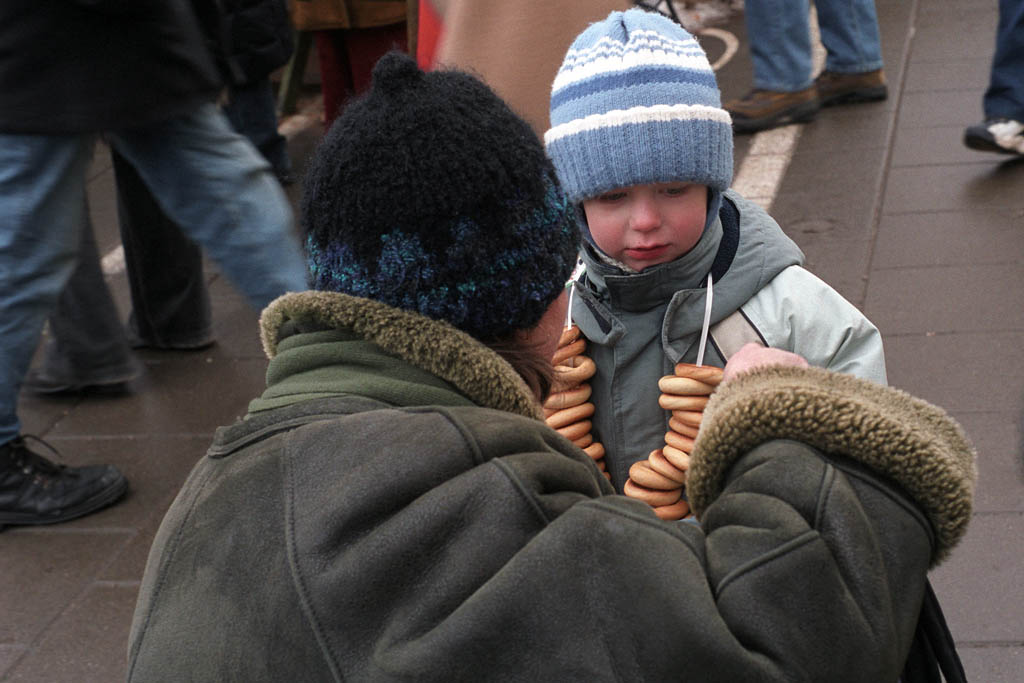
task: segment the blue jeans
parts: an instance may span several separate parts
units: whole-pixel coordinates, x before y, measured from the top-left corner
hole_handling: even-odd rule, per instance
[[[232,87],[229,94],[229,101],[224,107],[224,111],[235,130],[247,137],[270,163],[275,174],[280,177],[289,175],[291,170],[286,138],[279,134],[276,107],[276,101],[269,77],[254,82]]]
[[[291,208],[269,165],[244,137],[235,132],[213,103],[200,106],[194,112],[146,127],[110,132],[110,142],[137,170],[167,215],[201,245],[258,310],[284,292],[306,290],[306,268],[293,227]],[[69,135],[0,134],[0,445],[14,438],[21,430],[16,411],[18,393],[43,327],[75,265],[81,231],[86,224],[85,177],[95,138],[93,134]]]
[[[754,71],[754,88],[787,93],[809,88],[813,82],[809,16],[809,0],[745,0],[744,11]],[[820,36],[827,53],[825,70],[841,73],[859,73],[876,70],[883,66],[880,37],[874,0],[815,0]]]
[[[1002,117],[1024,122],[1024,0],[999,0],[999,20],[989,86],[983,97],[983,108],[986,118]]]

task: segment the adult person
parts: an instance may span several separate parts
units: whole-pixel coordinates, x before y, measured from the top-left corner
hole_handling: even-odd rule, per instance
[[[103,132],[111,144],[134,166],[170,218],[201,244],[257,308],[285,292],[304,289],[305,277],[289,204],[268,165],[250,144],[232,128],[214,102],[221,88],[221,78],[196,11],[186,0],[79,0],[41,5],[30,0],[0,2],[0,25],[19,27],[0,36],[0,242],[0,446],[0,525],[53,523],[88,514],[115,501],[128,487],[122,474],[112,466],[65,467],[52,464],[25,444],[16,408],[18,393],[43,326],[75,264],[80,232],[86,224],[85,176],[97,134]]]
[[[545,425],[540,408],[567,308],[566,282],[578,252],[576,217],[534,132],[481,82],[458,71],[420,72],[411,57],[391,53],[377,64],[369,94],[349,105],[319,147],[307,176],[302,212],[313,291],[284,295],[264,310],[260,324],[270,363],[267,388],[239,423],[223,428],[172,504],[154,540],[141,586],[129,642],[128,681],[299,680],[729,680],[896,681],[909,648],[928,569],[946,557],[969,521],[974,476],[972,452],[957,424],[934,406],[873,382],[810,367],[789,351],[756,348],[736,353],[706,413],[690,476],[690,494],[701,524],[661,521],[646,504],[616,494],[586,453]]]
[[[964,144],[971,149],[1022,156],[1024,152],[1024,0],[999,0],[999,18],[989,84],[982,99],[984,120],[980,123],[967,127],[964,133]]]
[[[753,69],[753,89],[744,96],[725,103],[724,107],[732,116],[736,133],[750,133],[791,123],[812,121],[821,107],[850,103],[883,100],[887,97],[879,28],[874,0],[818,0],[814,3],[821,40],[827,53],[824,70],[815,78],[812,74],[812,46],[810,36],[809,0],[746,0],[744,11]]]

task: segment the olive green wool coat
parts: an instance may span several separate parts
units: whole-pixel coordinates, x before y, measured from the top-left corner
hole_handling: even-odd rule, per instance
[[[778,368],[756,371],[722,385],[710,403],[693,458],[689,490],[701,524],[660,521],[645,504],[615,494],[587,456],[544,424],[523,382],[499,356],[448,325],[345,295],[311,292],[283,296],[266,309],[262,322],[270,362],[267,390],[240,423],[221,429],[166,515],[152,547],[131,629],[128,678],[132,681],[787,681],[896,681],[909,647],[928,569],[945,556],[965,532],[974,484],[973,453],[961,431],[941,410],[891,388],[817,369]]]

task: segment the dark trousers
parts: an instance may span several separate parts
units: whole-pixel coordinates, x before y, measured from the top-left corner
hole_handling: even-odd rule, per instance
[[[1024,0],[999,0],[999,20],[989,86],[984,95],[983,107],[986,118],[1003,117],[1024,123]]]

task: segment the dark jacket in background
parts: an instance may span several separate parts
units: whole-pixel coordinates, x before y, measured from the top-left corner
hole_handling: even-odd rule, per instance
[[[294,49],[293,29],[285,0],[222,0],[225,18],[226,50],[228,58],[234,62],[243,77],[242,83],[249,83],[268,76],[271,72],[287,63]]]
[[[524,383],[497,354],[445,324],[362,299],[325,291],[280,297],[262,313],[264,344],[271,359],[267,389],[241,423],[219,430],[209,454],[194,468],[155,537],[140,591],[129,642],[129,681],[661,681],[896,682],[916,625],[928,569],[948,554],[967,528],[974,482],[973,453],[959,428],[942,411],[888,387],[819,369],[777,368],[755,372],[722,385],[709,403],[693,457],[689,490],[702,524],[661,521],[643,502],[617,495],[584,452],[546,426]]]
[[[203,31],[190,0],[2,0],[0,10],[0,133],[77,133],[101,131],[148,124],[193,110],[200,103],[215,98],[221,86],[221,77],[207,46]]]

